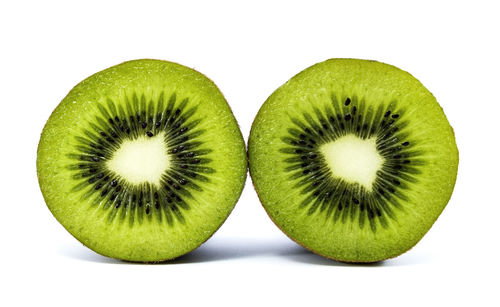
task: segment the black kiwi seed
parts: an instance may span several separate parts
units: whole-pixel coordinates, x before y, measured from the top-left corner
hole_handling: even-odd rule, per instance
[[[146,214],[150,214],[152,205],[159,212],[166,210],[178,210],[174,217],[183,220],[182,210],[175,208],[174,201],[184,204],[180,207],[184,209],[190,207],[183,199],[184,195],[190,195],[189,189],[203,190],[198,184],[197,180],[210,181],[203,173],[213,173],[215,170],[205,165],[211,161],[205,156],[209,151],[201,150],[203,130],[196,130],[200,120],[195,118],[196,112],[189,108],[189,99],[180,104],[173,93],[164,110],[150,114],[154,108],[147,105],[131,104],[125,103],[129,106],[124,109],[116,105],[102,106],[97,107],[101,112],[90,124],[91,129],[82,131],[82,134],[76,137],[77,144],[74,149],[74,154],[69,155],[78,161],[69,168],[76,172],[76,178],[85,178],[85,184],[92,185],[87,194],[100,199],[93,203],[105,202],[101,210],[116,210],[120,208],[130,212],[127,217],[134,216],[133,210],[142,210]],[[118,149],[123,140],[133,140],[143,135],[151,137],[163,132],[165,136],[165,142],[169,148],[169,152],[176,155],[169,170],[167,170],[159,186],[147,183],[137,185],[128,183],[126,178],[121,178],[107,168],[106,162],[113,157],[114,151]],[[136,219],[130,218],[130,225],[134,224]],[[167,218],[169,224],[173,223],[172,218]],[[165,196],[165,191],[175,191]],[[155,101],[151,101],[152,105],[157,105]],[[201,166],[189,167],[194,164]],[[109,215],[113,220],[115,215]],[[133,97],[128,100],[135,101]],[[77,186],[81,185],[80,181]]]
[[[344,107],[349,107],[351,113],[345,112],[342,116],[338,100],[332,98],[332,104],[325,107],[324,111],[318,111],[315,115],[304,112],[301,117],[295,117],[291,118],[293,129],[288,130],[289,134],[284,140],[284,147],[282,151],[296,158],[288,156],[285,161],[288,165],[286,172],[292,172],[292,178],[302,178],[306,185],[302,193],[306,195],[311,195],[304,200],[302,207],[309,207],[308,214],[313,214],[319,207],[326,217],[334,222],[360,218],[360,228],[367,224],[374,233],[378,227],[386,227],[385,218],[392,218],[391,209],[398,208],[400,199],[402,193],[396,193],[396,189],[405,189],[408,185],[401,185],[403,181],[417,181],[413,174],[417,172],[418,165],[411,165],[411,160],[419,154],[406,150],[410,143],[404,131],[403,121],[397,121],[404,113],[402,109],[398,109],[397,102],[391,102],[391,110],[381,107],[376,111],[367,109],[366,105],[358,104],[356,99],[347,98],[343,103]],[[324,159],[317,159],[320,146],[347,134],[353,134],[363,139],[376,138],[376,146],[385,161],[378,172],[371,191],[354,184],[345,182],[341,179],[332,177],[325,173],[330,168],[325,163]],[[323,210],[332,206],[346,213],[330,214],[331,210]],[[313,133],[320,127],[326,124],[327,120],[331,123],[320,133]],[[370,219],[370,223],[364,223],[362,219]],[[367,214],[354,214],[366,210]],[[376,219],[381,219],[380,223],[372,223]],[[365,118],[364,114],[373,114]],[[334,198],[339,202],[331,202]]]

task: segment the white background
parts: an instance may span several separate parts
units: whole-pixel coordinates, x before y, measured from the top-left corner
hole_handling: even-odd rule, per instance
[[[0,74],[1,132],[0,305],[101,306],[105,304],[124,306],[252,305],[427,306],[463,304],[479,306],[498,306],[500,244],[499,159],[500,78],[499,13],[494,1],[398,1],[334,2],[212,1],[196,2],[184,1],[115,1],[3,1],[0,5]],[[306,67],[332,57],[347,57],[373,59],[393,64],[413,74],[437,97],[455,131],[460,154],[458,181],[450,203],[434,226],[416,247],[398,258],[371,265],[348,265],[324,259],[306,251],[289,240],[271,223],[260,205],[249,178],[240,200],[229,219],[209,241],[193,252],[170,263],[155,265],[130,264],[105,258],[85,248],[59,225],[46,208],[37,184],[35,168],[36,148],[43,125],[54,108],[73,86],[91,74],[124,61],[139,58],[167,59],[194,68],[214,80],[229,101],[246,140],[253,119],[262,103],[277,87]]]

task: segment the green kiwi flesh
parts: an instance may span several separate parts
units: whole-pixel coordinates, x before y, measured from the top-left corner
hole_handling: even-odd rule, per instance
[[[331,59],[308,68],[296,75],[273,93],[262,106],[252,125],[248,147],[250,174],[259,197],[268,214],[278,227],[293,240],[310,250],[325,257],[347,262],[375,262],[400,255],[415,245],[431,227],[450,199],[456,178],[458,165],[458,152],[453,131],[435,97],[417,80],[408,73],[393,66],[374,61],[351,59]]]
[[[246,176],[246,155],[244,141],[236,121],[225,99],[213,82],[198,72],[178,64],[157,60],[133,60],[107,69],[91,76],[74,87],[53,112],[43,129],[37,153],[37,174],[41,190],[47,206],[58,221],[75,237],[89,248],[103,255],[129,261],[149,262],[173,259],[198,247],[217,230],[228,216],[240,195]]]

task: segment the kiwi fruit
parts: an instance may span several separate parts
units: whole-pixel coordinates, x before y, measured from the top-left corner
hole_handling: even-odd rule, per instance
[[[118,259],[141,262],[153,262],[173,259],[198,247],[218,229],[231,212],[243,188],[247,169],[245,144],[236,121],[225,99],[215,84],[202,74],[184,66],[166,61],[144,59],[126,62],[94,74],[74,87],[52,113],[42,132],[37,154],[37,173],[40,187],[47,206],[55,217],[74,237],[99,254]]]
[[[436,99],[421,83],[408,73],[393,66],[375,61],[352,59],[331,59],[312,66],[299,73],[275,91],[260,108],[251,129],[248,147],[250,174],[259,197],[269,216],[282,231],[297,243],[322,256],[344,262],[374,262],[398,256],[413,247],[432,226],[450,199],[457,175],[458,152],[453,131]]]

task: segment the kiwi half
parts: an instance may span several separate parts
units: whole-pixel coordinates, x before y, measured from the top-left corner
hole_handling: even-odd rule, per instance
[[[209,238],[221,225],[228,216],[240,195],[246,176],[245,144],[235,119],[223,95],[211,81],[198,72],[178,64],[156,60],[135,60],[112,67],[91,76],[73,88],[52,113],[43,130],[38,148],[37,171],[40,187],[48,208],[62,225],[83,244],[102,255],[125,260],[146,262],[172,259],[193,250]]]
[[[457,175],[458,153],[453,131],[436,99],[422,84],[408,73],[393,66],[374,61],[350,59],[331,59],[308,68],[295,76],[273,93],[262,106],[253,124],[249,139],[248,152],[251,177],[264,208],[278,227],[299,244],[322,256],[346,262],[373,262],[397,256],[414,246],[431,227],[450,199]]]

